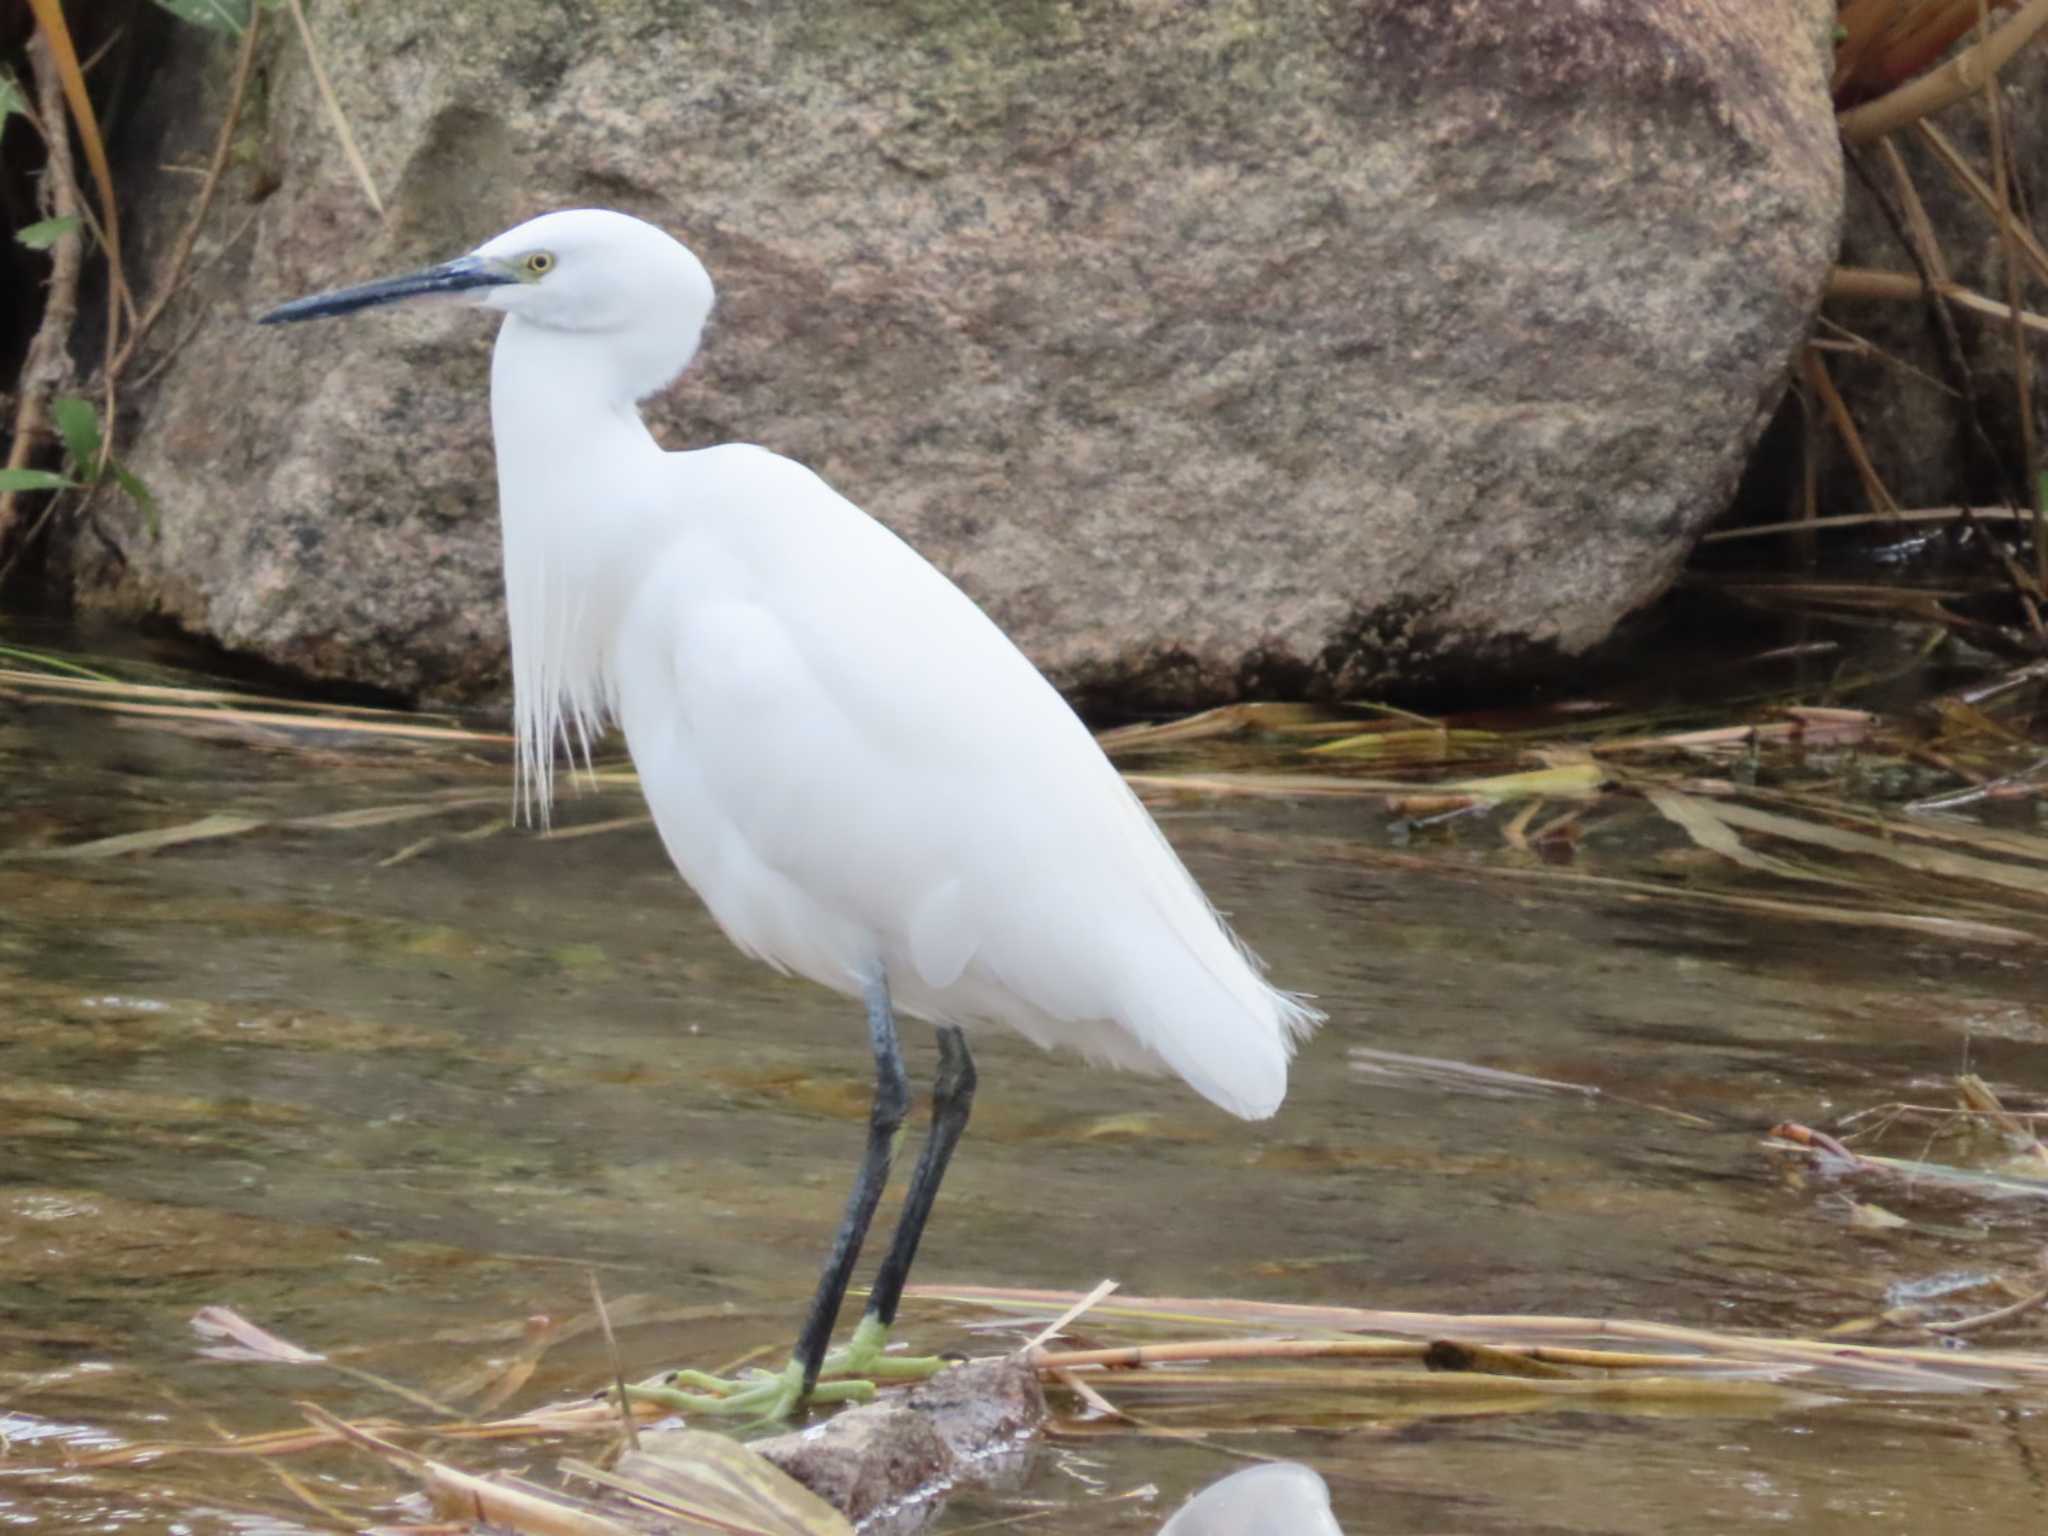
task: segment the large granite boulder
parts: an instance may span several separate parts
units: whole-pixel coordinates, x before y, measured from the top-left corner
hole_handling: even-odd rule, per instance
[[[1591,0],[1507,7],[1485,0],[1222,1],[1200,6],[624,0],[573,8],[527,0],[311,6],[321,51],[390,209],[380,221],[353,182],[288,25],[275,23],[245,159],[266,192],[251,229],[202,271],[185,303],[198,319],[141,402],[132,461],[161,500],[160,529],[114,508],[78,547],[77,587],[90,602],[156,610],[227,645],[318,674],[443,695],[492,688],[505,672],[486,401],[489,324],[474,314],[426,309],[270,332],[248,322],[270,302],[454,254],[531,213],[569,204],[617,205],[679,232],[720,283],[721,304],[698,367],[649,412],[671,446],[749,438],[806,461],[953,574],[1066,687],[1181,704],[1258,692],[1414,685],[1580,654],[1663,588],[1727,496],[1807,330],[1839,234],[1840,164],[1826,88],[1828,0]],[[169,69],[141,122],[157,159],[197,153],[220,101]],[[167,176],[138,195],[139,261],[169,243],[190,179]],[[230,202],[210,246],[245,217]]]

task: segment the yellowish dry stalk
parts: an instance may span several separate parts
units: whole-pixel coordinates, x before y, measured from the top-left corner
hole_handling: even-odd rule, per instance
[[[1858,429],[1820,356],[1809,348],[1800,354],[1803,376],[1841,440],[1871,502],[1879,511],[1896,512],[1897,505],[1870,458]]]
[[[533,1536],[637,1536],[629,1527],[554,1500],[464,1473],[347,1423],[313,1404],[301,1403],[300,1408],[311,1421],[343,1440],[371,1452],[421,1478],[438,1513],[487,1526],[501,1526]]]
[[[1838,266],[1827,277],[1828,299],[1921,299],[1928,290],[1913,272],[1889,272],[1868,266]],[[1934,292],[1957,307],[1999,319],[2007,319],[2035,332],[2048,332],[2048,317],[2030,309],[2016,309],[1957,283],[1936,283]]]
[[[1357,1359],[1418,1360],[1433,1347],[1430,1340],[1334,1338],[1314,1339],[1237,1338],[1063,1351],[1034,1350],[1026,1358],[1035,1368],[1054,1373],[1085,1367],[1133,1368],[1159,1364],[1258,1359]],[[1489,1345],[1488,1349],[1517,1358],[1552,1365],[1604,1370],[1725,1370],[1730,1362],[1720,1355],[1626,1352],[1546,1345]]]
[[[228,102],[205,175],[186,223],[178,236],[168,263],[152,297],[107,365],[110,380],[117,380],[177,292],[219,184],[225,172],[246,93],[261,23],[262,6],[252,4],[248,9]],[[106,432],[103,451],[112,447],[112,432]]]
[[[69,348],[83,263],[84,237],[75,229],[59,237],[52,248],[52,269],[39,325],[21,370],[12,435],[5,468],[22,470],[44,436],[48,404],[54,393],[70,381],[74,370]],[[38,96],[37,124],[42,128],[48,151],[43,185],[48,212],[55,218],[78,218],[80,209],[59,76],[49,43],[40,34],[27,45]],[[0,492],[0,551],[7,545],[18,516],[18,492]]]
[[[1952,177],[1987,212],[1996,216],[1999,202],[1991,187],[1968,163],[1951,139],[1932,122],[1922,121],[1915,125],[1917,133]],[[2016,243],[2039,279],[2048,280],[2048,250],[2024,224],[2015,221],[2011,227]]]
[[[1972,95],[2048,23],[2048,0],[2028,0],[2015,15],[1995,31],[1935,69],[1876,99],[1838,115],[1838,125],[1844,141],[1853,145],[1871,142]]]
[[[79,707],[135,716],[210,722],[225,727],[362,734],[401,739],[458,741],[508,746],[513,740],[506,734],[475,731],[457,727],[400,724],[388,721],[240,709],[220,709],[84,697],[72,701]]]
[[[1879,513],[1847,514],[1717,530],[1703,536],[1699,542],[1704,544],[1799,532],[1882,524],[1935,524],[1973,519],[1982,522],[2025,520],[2030,514],[2003,507],[1979,508],[1941,507]]]
[[[358,146],[351,127],[325,69],[301,0],[288,0],[307,58],[317,91],[349,165],[372,208],[382,218],[386,212],[370,170]]]

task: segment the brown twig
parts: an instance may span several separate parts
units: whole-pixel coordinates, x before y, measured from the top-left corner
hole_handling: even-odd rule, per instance
[[[1818,354],[1808,350],[1802,353],[1801,363],[1805,381],[1812,390],[1841,440],[1872,504],[1882,513],[1895,513],[1899,507],[1870,459],[1855,423]]]
[[[1319,1339],[1236,1338],[1172,1342],[1071,1351],[1031,1350],[1025,1359],[1037,1369],[1058,1374],[1084,1367],[1137,1368],[1155,1365],[1233,1360],[1358,1358],[1392,1360],[1422,1360],[1442,1342],[1425,1339],[1366,1339],[1344,1337]],[[1543,1344],[1506,1344],[1490,1346],[1495,1352],[1548,1365],[1614,1370],[1726,1369],[1728,1360],[1713,1355],[1614,1351]]]
[[[118,378],[180,288],[186,268],[230,158],[234,134],[239,124],[260,26],[261,6],[251,6],[242,36],[227,107],[218,132],[209,164],[189,217],[174,246],[168,265],[151,299],[108,366],[110,377]]]
[[[2036,1310],[2048,1302],[2048,1288],[2044,1288],[2003,1307],[1971,1316],[1946,1322],[1925,1321],[1920,1325],[1928,1331],[1946,1335],[1955,1335],[1977,1331],[2008,1321]]]
[[[68,342],[76,314],[79,283],[83,265],[83,238],[77,230],[61,235],[53,246],[53,265],[42,317],[22,368],[11,443],[6,468],[23,469],[44,432],[49,399],[74,373]],[[65,127],[62,86],[49,43],[40,33],[28,45],[38,102],[36,121],[48,148],[43,184],[49,216],[62,218],[78,216],[79,199],[68,131]],[[18,492],[0,492],[0,547],[4,547],[18,514]]]
[[[1913,274],[1869,268],[1838,267],[1828,276],[1826,298],[1853,300],[1924,300],[1930,290]],[[2036,333],[2048,333],[2048,316],[2014,308],[1949,280],[1939,280],[1932,286],[1935,295],[1956,307],[2019,326]]]
[[[2015,231],[2017,222],[2012,203],[2013,178],[2002,98],[1995,74],[1988,74],[1983,86],[1991,159],[1991,184],[1996,200],[1994,215],[2000,235],[2007,306],[2011,314],[2011,342],[2024,489],[2031,493],[2026,503],[2034,512],[2032,531],[2036,589],[2048,594],[2048,510],[2042,509],[2037,477],[2038,459],[2033,417],[2030,347],[2022,323],[2020,251]],[[1989,15],[1985,0],[1978,0],[1980,28],[1989,33]]]
[[[1699,542],[1703,544],[1801,532],[1875,525],[1937,524],[1974,519],[1981,521],[2025,521],[2029,514],[2004,507],[1970,509],[1967,515],[1961,507],[1940,507],[1889,512],[1844,514],[1797,521],[1788,521],[1717,530],[1703,536]]]
[[[641,1448],[633,1413],[632,1402],[625,1379],[622,1358],[596,1273],[594,1269],[587,1272],[591,1295],[607,1347],[617,1392],[620,1417],[627,1443],[635,1452]]]
[[[1969,164],[1955,144],[1933,123],[1924,121],[1916,125],[1916,132],[1955,181],[1993,218],[1997,218],[1998,200],[1991,187]],[[2039,277],[2048,280],[2048,249],[2022,224],[2015,224],[2014,233],[2020,250]]]
[[[466,1474],[341,1419],[312,1403],[300,1402],[300,1410],[315,1426],[420,1477],[438,1510],[459,1512],[466,1520],[561,1536],[624,1536],[624,1528],[612,1521],[547,1499],[517,1487]]]
[[[1944,64],[1877,99],[1838,115],[1838,124],[1844,142],[1861,146],[1967,97],[2048,24],[2048,0],[2030,0],[2012,19]]]
[[[343,150],[344,155],[373,210],[382,218],[385,209],[368,166],[357,144],[349,123],[325,69],[301,0],[287,0],[300,35],[317,91]]]
[[[2017,484],[1984,425],[1974,378],[1949,306],[1932,300],[1945,284],[1945,266],[1937,246],[1926,245],[1900,208],[1898,199],[1879,185],[1864,157],[1851,147],[1845,162],[1870,193],[1914,265],[1929,301],[1926,307],[1941,339],[1944,359],[1955,374],[1971,441],[1992,473],[2011,485]],[[2045,594],[2029,572],[2020,566],[2005,546],[1966,514],[1964,521],[2005,572],[2037,645],[2048,645],[2048,626],[2044,626],[2039,605]],[[1895,151],[1886,157],[1897,181],[1910,188],[1910,177]],[[2032,498],[2024,493],[2012,495],[2010,504],[2018,508]],[[2030,10],[2045,2],[2033,0]]]

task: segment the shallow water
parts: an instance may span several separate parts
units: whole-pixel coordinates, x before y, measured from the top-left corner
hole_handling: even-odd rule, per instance
[[[526,1319],[584,1314],[593,1264],[618,1312],[629,1370],[782,1355],[842,1201],[864,1114],[869,1070],[857,1010],[732,953],[639,825],[555,840],[498,828],[509,804],[503,755],[150,720],[0,698],[0,848],[17,853],[230,813],[272,825],[125,859],[0,862],[0,1523],[43,1529],[246,1532],[420,1517],[400,1479],[361,1455],[171,1458],[131,1467],[67,1466],[62,1450],[294,1427],[300,1399],[352,1416],[410,1411],[370,1374],[440,1399],[476,1387],[481,1363],[515,1357]],[[2048,951],[1700,908],[1517,876],[1496,815],[1395,838],[1378,802],[1241,800],[1171,806],[1162,822],[1204,884],[1286,984],[1317,994],[1333,1021],[1302,1055],[1287,1108],[1270,1124],[1239,1125],[1175,1085],[1099,1073],[1001,1036],[977,1038],[982,1095],[920,1259],[919,1281],[1083,1288],[1108,1275],[1132,1292],[1490,1313],[1547,1312],[1809,1333],[1882,1311],[1914,1287],[2035,1273],[2048,1204],[1858,1188],[1911,1223],[1875,1234],[1850,1225],[1846,1190],[1760,1144],[1767,1128],[1901,1099],[1944,1104],[1952,1074],[1974,1069],[2016,1104],[2048,1093]],[[1246,1451],[1307,1461],[1327,1479],[1350,1532],[1921,1530],[2041,1517],[2048,1446],[2040,1396],[1859,1396],[1766,1410],[1334,1415],[1307,1431],[1234,1425],[1202,1442],[1119,1431],[1053,1439],[1020,1486],[956,1499],[941,1531],[1059,1506],[1021,1529],[1145,1533]],[[331,1361],[294,1367],[203,1359],[188,1319],[205,1305],[225,1305]],[[1353,1057],[1353,1047],[1457,1059],[1602,1091],[1490,1095]],[[609,1374],[600,1340],[588,1331],[551,1347],[507,1408],[590,1390]],[[1636,823],[1587,838],[1577,869],[1636,877],[1673,867],[1670,831]],[[904,1323],[921,1347],[989,1348],[975,1309],[912,1303]],[[464,804],[437,818],[341,831],[276,823],[444,796]],[[430,1446],[474,1469],[545,1463],[534,1447]],[[630,789],[574,800],[568,831],[636,814]],[[929,1077],[929,1037],[908,1025],[914,1075]],[[2037,1344],[2024,1322],[1992,1342]]]

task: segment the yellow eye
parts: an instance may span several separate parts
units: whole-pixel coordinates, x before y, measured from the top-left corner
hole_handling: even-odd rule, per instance
[[[523,257],[520,264],[524,273],[531,278],[539,278],[544,276],[554,268],[556,259],[552,253],[545,251],[534,251]]]

